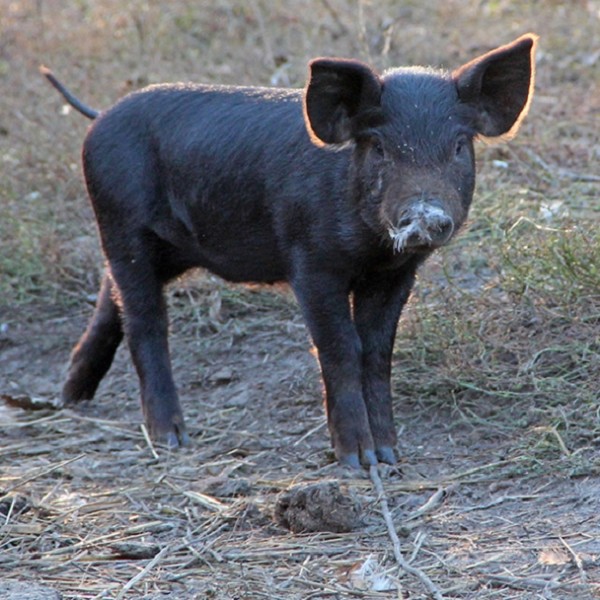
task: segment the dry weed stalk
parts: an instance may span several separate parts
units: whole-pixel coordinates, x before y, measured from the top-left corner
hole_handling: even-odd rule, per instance
[[[399,540],[388,504],[386,494],[379,473],[378,467],[375,465],[370,467],[369,474],[379,498],[382,513],[387,529],[389,535],[393,545],[394,556],[398,565],[401,569],[417,578],[424,586],[431,595],[437,600],[443,600],[442,594],[438,587],[435,585],[424,571],[411,565],[403,556]],[[430,505],[435,504],[431,501]]]

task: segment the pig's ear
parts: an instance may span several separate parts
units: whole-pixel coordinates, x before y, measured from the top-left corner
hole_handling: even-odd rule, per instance
[[[310,76],[304,93],[304,113],[306,125],[313,141],[318,144],[337,144],[346,142],[352,139],[363,129],[374,124],[381,118],[381,96],[382,84],[378,75],[366,65],[358,61],[330,58],[319,58],[309,62]]]
[[[527,112],[533,95],[535,68],[535,52],[538,36],[528,33],[509,44],[495,49],[468,63],[453,72],[452,76],[456,84],[460,100],[472,106],[475,111],[476,130],[482,135],[488,137],[504,136],[509,137],[515,134]]]

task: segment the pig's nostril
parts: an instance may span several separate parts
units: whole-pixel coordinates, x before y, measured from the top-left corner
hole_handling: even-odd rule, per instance
[[[454,229],[454,224],[451,218],[446,218],[437,222],[435,229],[435,238],[440,241],[446,241],[450,238],[453,233]]]
[[[447,232],[452,231],[453,227],[453,223],[452,220],[448,219],[440,223],[439,222],[438,228],[440,232]]]

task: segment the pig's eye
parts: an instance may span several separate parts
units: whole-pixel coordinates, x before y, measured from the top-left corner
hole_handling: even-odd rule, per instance
[[[357,141],[363,152],[370,157],[370,160],[378,161],[381,159],[385,158],[386,153],[384,147],[381,137],[377,134],[369,131],[357,137]]]
[[[455,143],[454,154],[455,158],[459,159],[465,157],[468,152],[468,146],[467,139],[461,136],[457,139]]]
[[[385,153],[382,142],[379,138],[375,137],[374,137],[372,141],[372,147],[377,156],[382,157],[384,157]]]

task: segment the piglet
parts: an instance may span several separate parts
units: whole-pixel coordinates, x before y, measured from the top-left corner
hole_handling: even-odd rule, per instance
[[[309,62],[309,78],[305,90],[186,84],[154,85],[130,94],[101,114],[78,100],[46,69],[43,73],[73,106],[94,121],[83,144],[83,169],[107,264],[93,317],[73,352],[62,398],[68,403],[92,398],[125,334],[141,385],[141,401],[147,427],[154,438],[175,447],[189,443],[171,368],[167,336],[168,322],[163,286],[189,269],[201,266],[231,282],[290,283],[317,350],[325,389],[327,418],[335,454],[341,463],[354,466],[394,462],[396,441],[390,380],[392,350],[399,316],[414,284],[416,271],[435,249],[449,242],[465,222],[475,187],[474,139],[514,136],[530,105],[534,84],[534,54],[537,36],[528,34],[472,60],[452,72],[416,67],[392,69],[380,74],[361,61],[321,57]]]

